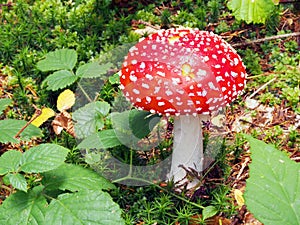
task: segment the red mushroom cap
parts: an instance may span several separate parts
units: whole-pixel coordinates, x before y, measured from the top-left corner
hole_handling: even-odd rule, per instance
[[[171,115],[200,114],[215,111],[233,101],[242,91],[245,85],[246,74],[245,67],[242,62],[240,57],[232,47],[220,37],[211,32],[203,31],[196,29],[171,29],[160,31],[145,38],[130,49],[120,72],[120,87],[126,97],[136,106],[141,109],[155,113]]]

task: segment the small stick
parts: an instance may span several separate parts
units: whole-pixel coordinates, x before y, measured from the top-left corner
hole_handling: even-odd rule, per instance
[[[34,116],[30,119],[31,120],[27,122],[18,132],[15,136],[15,138],[19,138],[20,134],[31,124],[33,120],[37,118],[40,114],[41,116],[42,110],[38,108],[35,106],[34,107],[36,110]]]
[[[270,80],[266,83],[264,84],[253,93],[249,96],[249,100],[250,99],[253,97],[259,92],[263,89],[268,85],[273,82],[276,78],[276,77]]]
[[[272,36],[264,38],[253,40],[247,40],[244,42],[240,43],[232,44],[233,47],[242,46],[252,44],[268,41],[273,40],[285,38],[292,37],[300,36],[300,32],[295,32],[293,33],[285,34]]]

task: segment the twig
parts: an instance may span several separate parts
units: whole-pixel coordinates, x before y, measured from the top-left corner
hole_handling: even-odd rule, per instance
[[[30,119],[31,120],[27,122],[18,132],[15,136],[15,138],[18,138],[23,131],[31,124],[33,120],[37,118],[40,114],[41,116],[42,110],[38,108],[35,106],[34,107],[36,110],[34,116]]]
[[[295,37],[300,36],[300,32],[295,32],[293,33],[285,34],[272,36],[259,39],[253,40],[247,40],[244,42],[240,43],[232,44],[233,47],[242,46],[252,44],[268,41],[273,40],[285,38],[291,37]]]
[[[268,85],[274,81],[275,79],[276,81],[276,77],[270,80],[266,83],[264,84],[260,87],[253,93],[249,96],[249,100],[250,99],[253,97],[259,92],[263,89]]]

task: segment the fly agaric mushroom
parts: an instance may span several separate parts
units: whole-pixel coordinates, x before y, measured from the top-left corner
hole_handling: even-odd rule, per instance
[[[134,104],[139,109],[169,116],[174,114],[174,138],[171,170],[168,176],[176,182],[180,181],[186,176],[186,172],[180,165],[199,171],[203,171],[203,146],[201,121],[209,115],[212,111],[217,111],[234,100],[242,91],[245,85],[246,74],[245,67],[242,62],[240,57],[232,47],[220,37],[211,32],[203,31],[196,29],[171,29],[167,30],[162,30],[143,39],[130,49],[120,72],[120,86],[126,98]]]

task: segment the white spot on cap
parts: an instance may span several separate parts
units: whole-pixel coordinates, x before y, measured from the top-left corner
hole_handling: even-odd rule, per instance
[[[222,89],[222,92],[224,92],[228,89],[226,87],[222,87],[221,91]]]
[[[152,50],[156,50],[157,46],[156,45],[152,45]]]
[[[164,106],[165,104],[165,102],[158,102],[158,106]]]
[[[140,94],[140,91],[136,89],[131,90],[134,92],[132,93],[139,94]]]
[[[172,83],[176,85],[177,84],[181,83],[181,79],[179,78],[172,78]]]
[[[239,63],[239,59],[238,58],[234,58],[234,64],[236,67]]]
[[[146,83],[142,83],[142,87],[146,89],[149,89],[149,85]]]
[[[146,66],[144,62],[141,62],[140,67],[142,69],[146,68],[144,67]]]
[[[184,102],[177,102],[176,105],[181,106],[183,103]]]
[[[237,73],[233,71],[230,72],[232,73],[230,73],[232,77],[236,78],[238,74],[239,73]]]
[[[217,76],[216,79],[217,82],[224,81],[223,77],[221,76]]]
[[[141,102],[141,99],[140,98],[136,98],[136,102]]]
[[[152,109],[150,109],[150,113],[155,114],[156,112],[156,110]]]
[[[172,91],[168,90],[167,89],[166,94],[168,96],[170,96],[174,93]]]
[[[226,58],[222,58],[222,63],[225,64],[226,62]]]
[[[147,102],[150,103],[152,99],[150,98],[152,97],[147,96],[146,99]]]
[[[218,91],[219,89],[219,88],[214,86],[213,82],[208,82],[208,85],[210,89]]]
[[[120,84],[119,87],[121,90],[124,90],[125,88],[123,84]]]
[[[160,71],[157,71],[157,75],[164,77],[165,77],[165,73]]]
[[[170,108],[165,110],[166,114],[168,112],[175,112],[177,110]]]
[[[137,81],[137,77],[134,75],[130,75],[129,78],[131,81],[136,82]]]
[[[154,90],[155,88],[154,93],[155,94],[156,94],[160,91],[160,87],[155,87]]]
[[[145,77],[150,80],[154,79],[153,78],[153,76],[149,74],[146,74]]]
[[[184,94],[184,90],[176,90],[176,92],[182,95]]]
[[[229,77],[230,76],[228,72],[225,72],[225,77]]]
[[[221,65],[217,64],[216,66],[215,64],[215,68],[221,68]]]
[[[207,71],[200,69],[199,69],[196,74],[198,77],[205,76],[206,76],[207,72]]]
[[[131,62],[133,65],[137,63],[137,60],[132,60]]]
[[[212,58],[217,59],[217,55],[213,54],[212,53]]]
[[[213,100],[213,98],[209,98],[206,102],[206,104],[210,104]]]
[[[204,62],[208,62],[209,61],[209,57],[208,56],[204,56],[203,59]]]

